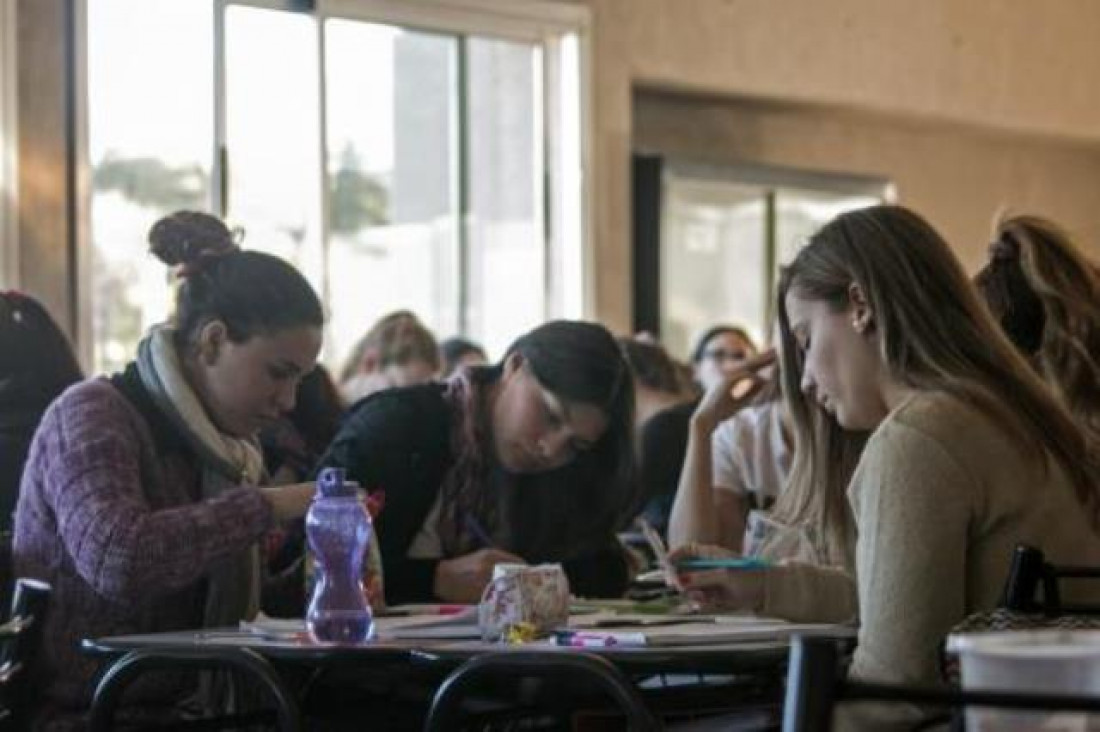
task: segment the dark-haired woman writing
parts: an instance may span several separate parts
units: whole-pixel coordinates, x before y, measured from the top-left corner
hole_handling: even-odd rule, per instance
[[[259,586],[258,540],[279,521],[303,515],[313,495],[312,484],[257,489],[262,476],[262,458],[253,437],[259,429],[293,407],[297,381],[312,368],[321,344],[322,306],[309,285],[291,266],[273,256],[239,250],[223,223],[204,214],[181,212],[156,223],[149,235],[152,252],[182,277],[173,321],[152,329],[139,346],[136,361],[115,377],[91,379],[69,389],[48,408],[31,449],[15,522],[14,557],[16,573],[49,581],[54,589],[35,685],[46,698],[41,722],[57,729],[77,720],[89,699],[95,663],[79,653],[82,638],[232,624],[256,612]]]
[[[365,488],[385,490],[385,508],[377,521],[388,602],[477,602],[496,562],[563,562],[575,594],[604,596],[621,594],[627,581],[627,565],[614,533],[635,506],[631,494],[633,388],[629,370],[612,336],[601,325],[557,320],[535,329],[515,342],[500,365],[462,370],[448,382],[386,391],[364,400],[352,412],[320,465],[344,466]]]

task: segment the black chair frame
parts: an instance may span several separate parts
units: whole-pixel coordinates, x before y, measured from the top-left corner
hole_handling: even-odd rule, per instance
[[[1100,578],[1100,568],[1071,566],[1057,566],[1047,562],[1041,550],[1027,545],[1019,545],[1015,550],[1001,606],[1011,611],[1029,614],[1066,615],[1100,615],[1100,605],[1074,604],[1062,604],[1059,581],[1065,579]],[[1042,589],[1042,601],[1038,598]]]
[[[132,682],[146,672],[157,670],[203,669],[228,670],[255,681],[270,699],[274,709],[276,728],[282,732],[299,732],[302,728],[301,715],[298,703],[269,662],[249,648],[220,648],[170,649],[142,649],[131,651],[110,665],[99,680],[94,695],[88,727],[93,732],[105,732],[114,728],[116,715],[124,694]],[[210,720],[198,720],[172,727],[205,728],[223,728],[227,725],[240,725],[245,722],[256,723],[255,715],[238,715]]]
[[[435,694],[425,726],[425,732],[442,732],[461,728],[461,707],[466,694],[475,683],[493,675],[548,679],[558,677],[587,680],[607,694],[625,714],[629,729],[635,732],[656,732],[662,729],[661,723],[645,704],[633,682],[619,669],[607,660],[593,654],[533,650],[529,651],[506,651],[479,656],[466,662],[447,677]]]
[[[835,641],[824,638],[812,638],[797,636],[793,641],[788,674],[788,683],[784,708],[783,732],[826,732],[831,729],[833,710],[838,703],[863,702],[894,702],[957,709],[968,707],[989,707],[1037,711],[1100,712],[1100,697],[1035,694],[987,691],[957,691],[945,689],[851,681],[843,678],[841,655]]]

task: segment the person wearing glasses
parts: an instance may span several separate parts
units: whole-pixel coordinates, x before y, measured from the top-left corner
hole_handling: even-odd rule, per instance
[[[703,391],[710,390],[719,382],[738,371],[747,359],[757,354],[758,348],[744,328],[728,325],[716,325],[704,332],[697,341],[692,353],[692,362],[695,379]]]

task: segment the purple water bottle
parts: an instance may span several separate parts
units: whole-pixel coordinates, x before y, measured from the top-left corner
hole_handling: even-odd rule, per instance
[[[345,470],[341,468],[324,468],[318,478],[316,495],[306,517],[306,533],[315,561],[317,578],[307,613],[307,625],[312,637],[320,642],[359,643],[373,638],[373,616],[362,582],[363,564],[366,558],[372,527],[370,517],[354,483],[345,482]]]

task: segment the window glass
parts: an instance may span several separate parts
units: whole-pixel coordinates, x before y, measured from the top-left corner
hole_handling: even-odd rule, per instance
[[[150,226],[162,215],[181,208],[208,209],[210,201],[211,151],[213,147],[213,3],[202,0],[88,0],[88,142],[91,171],[91,293],[94,372],[113,372],[133,358],[138,340],[150,325],[164,320],[170,309],[171,294],[165,267],[148,253],[146,237]]]

